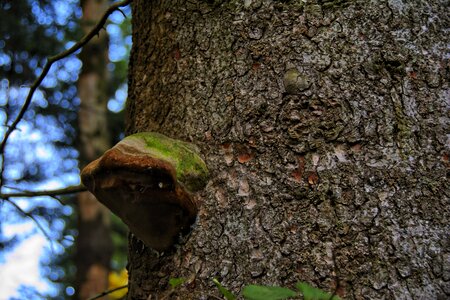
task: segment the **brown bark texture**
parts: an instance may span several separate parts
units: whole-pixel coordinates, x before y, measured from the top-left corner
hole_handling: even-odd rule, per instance
[[[127,299],[159,299],[169,291],[169,278],[184,277],[188,281],[169,296],[174,299],[216,299],[221,297],[211,280],[214,276],[237,295],[245,284],[279,285],[293,288],[296,281],[304,281],[347,299],[446,299],[450,298],[449,196],[449,107],[449,1],[432,0],[346,1],[269,1],[257,0],[235,1],[137,1],[133,2],[133,45],[130,62],[127,132],[155,131],[199,145],[210,172],[210,180],[206,188],[196,196],[201,206],[197,221],[190,235],[172,250],[157,254],[131,235],[129,250],[130,291]]]
[[[82,70],[78,81],[78,92],[81,102],[79,113],[79,136],[80,168],[97,158],[110,146],[110,136],[107,131],[107,97],[106,92],[107,84],[108,40],[106,31],[101,31],[98,37],[85,46],[80,54],[80,59],[83,64]],[[76,279],[76,289],[77,299],[88,299],[108,289],[108,277],[113,249],[109,220],[111,214],[90,192],[82,192],[77,195],[78,231],[76,242],[76,253],[75,262],[77,270]],[[79,2],[83,12],[81,23],[84,34],[89,32],[100,19],[108,6],[108,0],[83,0]]]

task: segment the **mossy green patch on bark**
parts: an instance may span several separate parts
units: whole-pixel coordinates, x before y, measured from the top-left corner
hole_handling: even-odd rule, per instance
[[[394,124],[394,138],[401,150],[401,154],[403,159],[407,159],[410,154],[411,150],[411,138],[413,134],[412,129],[412,122],[404,112],[404,109],[399,95],[392,91],[391,97],[393,104],[393,116],[395,121]]]

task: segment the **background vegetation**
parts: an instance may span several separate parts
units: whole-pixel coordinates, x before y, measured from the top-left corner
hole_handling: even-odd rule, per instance
[[[44,196],[29,198],[1,198],[0,206],[0,278],[9,278],[2,283],[2,297],[22,299],[53,298],[65,298],[73,293],[74,266],[72,260],[74,239],[77,234],[76,221],[73,206],[73,197],[69,196]],[[2,195],[22,191],[51,190],[79,184],[77,140],[77,114],[80,103],[75,86],[82,64],[75,54],[55,63],[33,97],[33,101],[16,130],[12,134],[5,149],[2,164]],[[19,0],[0,2],[0,136],[3,138],[8,127],[17,115],[29,90],[29,86],[41,72],[47,58],[69,48],[81,38],[79,19],[81,15],[80,1]],[[119,12],[114,12],[106,26],[110,40],[108,69],[110,73],[108,96],[109,121],[113,142],[117,141],[123,133],[122,113],[127,92],[126,75],[128,54],[131,46],[130,21]],[[113,219],[113,239],[117,247],[112,267],[117,270],[125,268],[126,230],[117,219]],[[24,266],[24,262],[40,262],[40,268],[34,271]],[[40,280],[33,280],[34,272],[39,272]],[[131,10],[127,7],[123,11],[129,18]],[[17,292],[7,295],[6,291],[12,292]]]

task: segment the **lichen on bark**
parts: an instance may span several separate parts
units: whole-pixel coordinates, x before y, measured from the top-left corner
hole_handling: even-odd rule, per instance
[[[225,1],[211,5],[206,1],[135,1],[133,9],[133,48],[130,63],[130,79],[127,132],[156,131],[184,140],[194,141],[201,149],[211,173],[209,184],[201,194],[202,203],[197,224],[188,241],[176,250],[161,257],[154,256],[134,239],[130,238],[130,299],[143,299],[168,289],[168,278],[183,277],[188,279],[177,295],[183,299],[207,299],[212,292],[211,277],[217,277],[222,284],[236,293],[247,283],[291,285],[301,280],[331,292],[336,290],[343,299],[418,298],[428,299],[445,298],[450,294],[449,277],[448,225],[450,192],[448,188],[449,149],[448,134],[449,119],[448,50],[449,39],[445,29],[450,22],[444,1],[334,1],[308,1],[300,6],[297,1]],[[309,85],[302,85],[285,74],[291,69],[306,79]]]

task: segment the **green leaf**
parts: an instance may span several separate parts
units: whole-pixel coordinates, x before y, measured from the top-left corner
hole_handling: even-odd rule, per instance
[[[320,289],[313,287],[310,285],[304,282],[299,282],[296,284],[296,288],[301,291],[304,297],[304,300],[341,300],[339,299],[341,298],[336,295],[335,295],[331,298],[332,295]]]
[[[213,278],[213,281],[218,288],[219,290],[222,294],[227,300],[235,300],[236,298],[232,293],[221,285],[219,281],[215,278]]]
[[[169,283],[169,284],[173,289],[182,284],[187,280],[184,278],[170,278]]]
[[[244,288],[243,293],[244,298],[250,300],[277,300],[286,299],[291,297],[295,297],[297,294],[296,292],[287,288],[280,287],[274,286],[267,286],[249,285]]]

